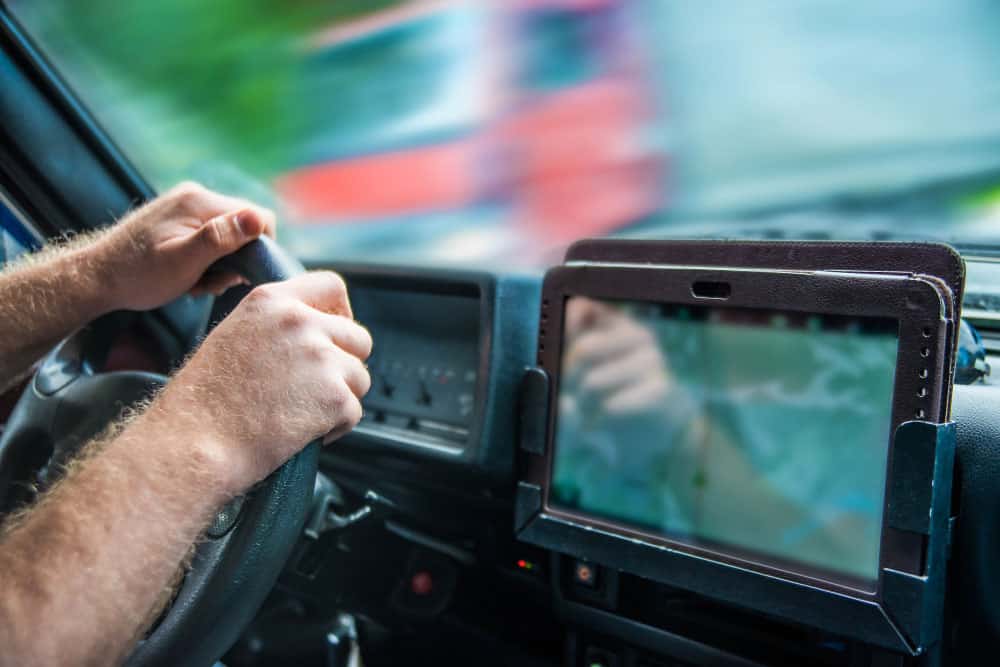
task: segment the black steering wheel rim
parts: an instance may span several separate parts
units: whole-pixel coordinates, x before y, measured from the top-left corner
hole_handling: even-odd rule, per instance
[[[302,530],[312,498],[318,460],[318,443],[311,443],[236,503],[224,509],[204,540],[197,543],[191,566],[171,605],[150,634],[137,645],[125,663],[131,667],[155,667],[180,664],[211,665],[225,653],[256,613],[275,583]],[[32,481],[17,478],[16,470],[24,471],[26,459],[37,465],[39,451],[50,451],[58,457],[93,436],[103,423],[114,419],[124,408],[156,390],[167,379],[156,374],[131,371],[95,373],[86,362],[89,331],[85,328],[59,345],[45,359],[21,397],[0,439],[0,508],[6,505],[17,482]],[[252,284],[284,280],[304,271],[303,266],[268,238],[260,238],[219,262],[216,268],[240,274]]]

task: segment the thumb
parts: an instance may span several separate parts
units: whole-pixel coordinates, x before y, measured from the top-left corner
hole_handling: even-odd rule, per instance
[[[192,241],[198,254],[208,263],[234,252],[247,243],[259,237],[266,230],[266,224],[257,213],[250,209],[245,209],[240,211],[227,213],[208,220],[193,236]]]

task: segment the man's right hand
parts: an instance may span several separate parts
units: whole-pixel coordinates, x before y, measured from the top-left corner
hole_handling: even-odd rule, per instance
[[[322,436],[327,443],[350,431],[362,417],[361,400],[372,382],[364,362],[371,353],[372,339],[368,331],[354,321],[343,278],[332,272],[311,272],[284,282],[257,286],[211,333],[141,418],[167,430],[190,429],[191,455],[216,468],[223,495],[237,495],[269,474],[311,441]]]
[[[319,272],[256,288],[217,326],[145,411],[86,446],[61,478],[31,509],[0,525],[0,665],[120,664],[170,597],[172,578],[220,505],[262,479],[318,436],[333,439],[351,429],[361,417],[360,401],[371,382],[364,364],[373,344],[367,331],[354,322],[344,282],[336,273]],[[181,205],[173,195],[136,212],[125,236],[113,230],[90,246],[67,250],[0,277],[0,300],[17,316],[0,318],[0,341],[34,335],[33,347],[12,348],[24,359],[34,359],[63,335],[100,314],[99,307],[147,308],[197,285],[207,265],[268,230],[266,211],[223,202],[218,214],[189,211],[193,200]],[[101,296],[101,273],[120,266],[119,282],[136,276],[144,265],[153,271],[112,300],[96,299],[93,307],[78,304],[90,288]],[[213,228],[234,233],[220,244],[201,243]],[[124,247],[125,259],[106,250]]]

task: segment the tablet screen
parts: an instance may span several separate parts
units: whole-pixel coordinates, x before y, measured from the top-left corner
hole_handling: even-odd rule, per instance
[[[595,300],[577,296],[566,300],[556,429],[549,505],[738,558],[871,587],[877,578],[899,322],[892,319],[827,316],[788,312]]]

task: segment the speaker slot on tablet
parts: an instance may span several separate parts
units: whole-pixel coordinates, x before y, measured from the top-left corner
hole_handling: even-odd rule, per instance
[[[713,281],[697,281],[692,283],[691,290],[693,295],[698,298],[713,299],[717,299],[721,300],[728,299],[731,294],[731,286],[729,282]]]

